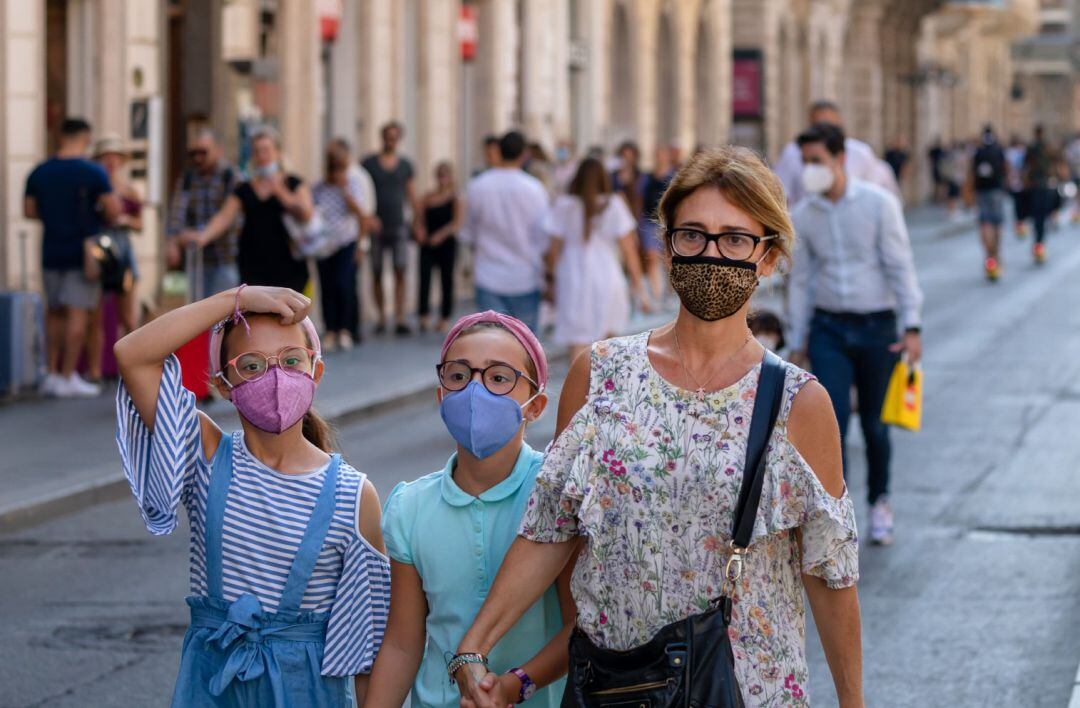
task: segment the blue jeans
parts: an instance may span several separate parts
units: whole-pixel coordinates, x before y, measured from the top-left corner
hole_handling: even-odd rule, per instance
[[[520,320],[528,326],[533,332],[538,334],[539,311],[541,300],[541,294],[540,290],[517,295],[502,295],[477,287],[476,292],[476,306],[479,311],[493,310],[500,313],[510,315]]]
[[[851,408],[851,386],[856,386],[860,422],[866,444],[868,475],[868,501],[872,505],[889,491],[891,449],[888,426],[881,422],[881,411],[890,377],[898,356],[888,348],[898,340],[897,319],[893,313],[876,313],[865,315],[828,313],[818,310],[812,319],[808,344],[808,354],[813,371],[830,396],[840,429],[842,442],[846,440]],[[846,444],[844,454],[845,478],[848,465]]]
[[[354,242],[343,247],[329,256],[316,262],[320,280],[324,324],[327,332],[335,332],[348,331],[355,342],[360,340],[359,321],[359,299],[357,287],[358,268],[354,259],[358,243]]]
[[[235,287],[240,284],[238,269],[235,264],[223,264],[214,266],[205,266],[203,270],[201,291],[196,291],[196,281],[194,273],[188,273],[189,281],[195,300],[200,300]]]

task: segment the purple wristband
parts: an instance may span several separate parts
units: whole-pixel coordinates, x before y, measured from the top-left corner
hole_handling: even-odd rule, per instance
[[[519,693],[517,703],[521,703],[534,696],[537,691],[537,686],[525,671],[520,668],[512,668],[507,672],[516,676],[522,684]]]

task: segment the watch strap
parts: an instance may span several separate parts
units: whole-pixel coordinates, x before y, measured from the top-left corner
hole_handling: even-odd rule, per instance
[[[516,676],[521,681],[521,687],[518,698],[517,703],[521,703],[532,697],[537,692],[537,686],[523,669],[519,668],[512,668],[507,672]]]

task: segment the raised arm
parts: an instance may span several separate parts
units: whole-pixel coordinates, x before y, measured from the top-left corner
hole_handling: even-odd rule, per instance
[[[130,333],[116,343],[114,349],[121,376],[135,406],[147,429],[153,431],[164,361],[180,347],[232,313],[237,304],[237,289],[232,289],[165,314]],[[240,293],[239,309],[246,311],[279,314],[284,325],[298,322],[306,316],[311,304],[306,297],[289,289],[262,287],[244,287]]]

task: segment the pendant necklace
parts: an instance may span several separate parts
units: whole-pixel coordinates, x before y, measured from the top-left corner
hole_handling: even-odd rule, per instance
[[[720,372],[741,352],[753,337],[752,332],[748,332],[747,336],[739,347],[730,355],[724,360],[720,367],[718,367],[704,384],[699,383],[689,371],[686,365],[682,350],[680,344],[677,331],[677,327],[673,327],[673,333],[676,347],[686,379],[690,381],[697,386],[695,393],[698,401],[704,402],[706,394],[705,389]]]

